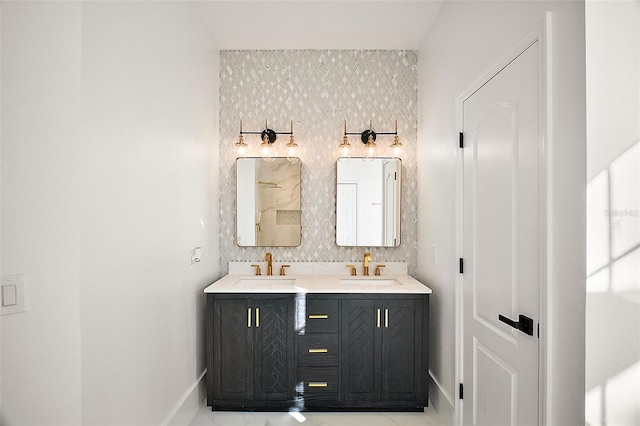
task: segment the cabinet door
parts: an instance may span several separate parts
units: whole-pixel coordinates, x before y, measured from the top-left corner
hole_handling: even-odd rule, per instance
[[[293,298],[288,297],[268,298],[253,300],[256,309],[255,326],[255,339],[254,368],[255,374],[254,399],[267,401],[286,400],[292,400],[295,388],[294,375],[294,364],[295,351],[294,342],[295,336],[293,318]]]
[[[380,380],[380,335],[381,329],[377,325],[377,314],[379,307],[374,300],[342,300],[342,388],[344,401],[372,401],[379,398]]]
[[[420,400],[423,386],[422,379],[422,308],[421,299],[412,299],[410,300],[383,300],[382,305],[383,310],[382,355],[382,399],[389,401],[413,401]]]
[[[252,370],[252,330],[249,326],[248,320],[249,299],[237,299],[215,298],[213,304],[213,398],[217,400],[247,400],[252,398],[253,375]]]

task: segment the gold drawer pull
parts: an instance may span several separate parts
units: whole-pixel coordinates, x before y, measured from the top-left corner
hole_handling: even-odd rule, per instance
[[[328,319],[329,316],[325,314],[316,315],[312,314],[307,317],[310,319]]]
[[[310,387],[326,387],[328,386],[327,382],[309,382],[308,385]]]
[[[247,325],[249,329],[251,326],[251,313],[252,309],[250,308],[248,308],[247,319]]]
[[[328,353],[328,349],[326,348],[321,348],[315,349],[311,348],[307,350],[309,351],[307,352],[312,353]]]

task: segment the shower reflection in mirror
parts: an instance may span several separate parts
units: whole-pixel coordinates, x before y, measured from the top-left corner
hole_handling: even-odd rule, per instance
[[[272,247],[299,246],[301,242],[301,164],[300,160],[292,162],[285,157],[271,157],[268,162],[261,158],[237,158],[236,163],[237,220],[236,239],[238,246],[247,247]]]

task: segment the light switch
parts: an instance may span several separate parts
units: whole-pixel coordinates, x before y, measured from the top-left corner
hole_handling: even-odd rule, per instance
[[[0,315],[16,314],[17,313],[25,312],[25,293],[24,289],[25,285],[25,276],[21,274],[19,275],[12,275],[2,276],[0,281],[1,285],[1,292],[0,296],[1,298]]]
[[[17,289],[16,285],[7,284],[2,286],[2,306],[4,307],[11,306],[15,306],[17,301]]]

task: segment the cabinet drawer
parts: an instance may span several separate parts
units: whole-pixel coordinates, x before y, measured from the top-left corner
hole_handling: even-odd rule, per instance
[[[298,366],[338,366],[339,344],[338,333],[331,333],[329,334],[311,334],[298,336]]]
[[[339,304],[337,300],[315,299],[315,300],[306,300],[306,306],[302,307],[305,312],[305,333],[317,333],[338,332],[339,324]]]
[[[309,402],[318,401],[336,401],[338,398],[338,367],[299,367],[297,380],[300,384],[298,389],[298,393],[300,397],[304,398],[306,406]]]

